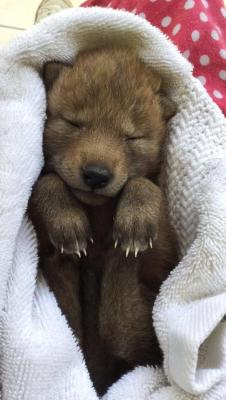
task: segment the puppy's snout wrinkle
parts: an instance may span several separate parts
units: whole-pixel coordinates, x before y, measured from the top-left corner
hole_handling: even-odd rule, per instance
[[[94,165],[88,165],[85,167],[81,169],[81,173],[83,180],[87,186],[91,188],[92,189],[96,189],[103,188],[107,186],[112,176],[111,172],[105,167],[106,166],[95,164],[97,165],[92,164]]]

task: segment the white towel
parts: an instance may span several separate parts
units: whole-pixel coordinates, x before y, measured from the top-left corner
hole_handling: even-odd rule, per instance
[[[72,63],[80,49],[119,43],[135,47],[139,56],[162,76],[166,89],[178,105],[178,113],[170,123],[170,132],[165,154],[164,181],[172,222],[178,235],[182,260],[163,285],[154,307],[154,322],[159,341],[164,354],[164,368],[139,367],[116,382],[104,397],[105,400],[216,400],[226,398],[226,322],[224,318],[226,311],[226,125],[224,116],[208,95],[199,81],[192,77],[192,67],[176,48],[159,30],[140,18],[126,12],[97,8],[67,10],[46,19],[17,38],[0,52],[0,353],[1,400],[98,400],[80,350],[54,298],[43,279],[37,279],[37,245],[35,233],[25,214],[31,189],[43,165],[42,146],[42,136],[45,119],[46,101],[45,92],[40,72],[44,63],[53,60]]]

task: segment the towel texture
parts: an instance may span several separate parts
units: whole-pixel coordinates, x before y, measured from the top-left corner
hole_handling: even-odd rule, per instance
[[[164,365],[162,369],[139,367],[116,382],[104,397],[105,400],[205,400],[226,399],[226,322],[224,318],[226,311],[226,124],[223,114],[207,93],[199,81],[192,76],[192,67],[171,42],[157,29],[144,20],[127,12],[96,8],[67,10],[46,19],[17,38],[0,52],[0,277],[0,376],[2,400],[97,400],[81,351],[44,280],[37,277],[37,245],[35,233],[26,216],[26,208],[33,184],[37,178],[43,165],[42,146],[42,136],[46,115],[46,100],[44,87],[40,73],[44,63],[50,60],[73,62],[78,52],[83,49],[119,43],[134,47],[141,58],[161,74],[166,89],[178,105],[178,113],[170,123],[168,142],[165,151],[164,182],[172,223],[175,227],[179,238],[181,260],[162,287],[154,307],[154,322],[159,341],[164,353]]]

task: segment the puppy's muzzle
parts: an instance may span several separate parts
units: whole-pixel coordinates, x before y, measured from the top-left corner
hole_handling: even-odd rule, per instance
[[[83,180],[86,185],[87,186],[93,190],[102,188],[106,187],[109,183],[112,177],[111,173],[105,166],[101,165],[87,165],[87,166],[81,169],[81,175]]]

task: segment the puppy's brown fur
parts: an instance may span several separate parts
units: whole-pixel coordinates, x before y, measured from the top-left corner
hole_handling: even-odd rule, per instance
[[[93,382],[99,393],[104,393],[110,384],[136,365],[161,363],[161,355],[153,328],[151,311],[160,286],[177,260],[175,238],[170,226],[164,197],[157,184],[161,161],[161,154],[167,129],[167,120],[176,112],[173,103],[161,94],[161,79],[136,57],[133,51],[118,48],[88,51],[79,55],[73,67],[63,67],[53,83],[48,79],[48,119],[44,135],[45,169],[34,188],[30,203],[30,214],[38,233],[40,245],[40,263],[49,284],[56,294],[57,299],[73,330],[79,338]],[[82,172],[87,165],[103,166],[110,172],[111,178],[106,186],[91,190],[84,180]],[[89,240],[92,236],[94,243]]]

